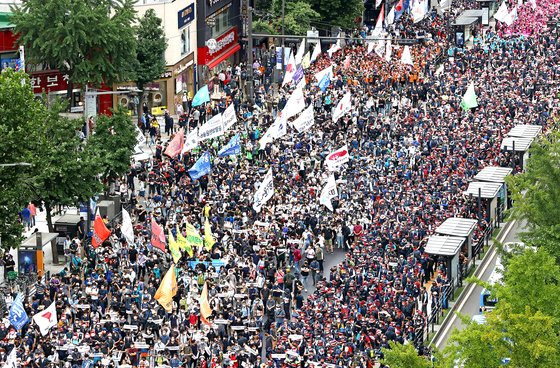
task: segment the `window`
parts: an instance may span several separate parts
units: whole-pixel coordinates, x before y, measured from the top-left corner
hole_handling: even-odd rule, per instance
[[[181,31],[181,55],[185,55],[190,53],[190,27],[187,27]]]
[[[206,23],[210,29],[210,38],[216,38],[232,27],[232,20],[230,16],[230,9],[231,3],[217,12],[210,16],[206,18]]]

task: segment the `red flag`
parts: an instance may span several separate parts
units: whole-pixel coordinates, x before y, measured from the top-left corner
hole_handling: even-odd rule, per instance
[[[403,5],[403,0],[400,0],[395,7],[395,9],[397,12],[401,12],[403,9],[404,3]]]
[[[92,246],[95,248],[99,247],[106,239],[110,236],[111,232],[106,226],[104,222],[99,214],[97,214],[94,223],[94,229],[92,239]]]
[[[152,246],[156,247],[164,252],[166,252],[166,240],[164,232],[162,227],[152,218],[151,223],[151,242]]]
[[[348,69],[350,66],[351,60],[350,55],[347,55],[346,59],[345,59],[343,67],[344,69]]]
[[[173,158],[182,152],[184,144],[184,131],[182,127],[176,134],[172,141],[170,142],[165,151],[164,154],[172,158]]]

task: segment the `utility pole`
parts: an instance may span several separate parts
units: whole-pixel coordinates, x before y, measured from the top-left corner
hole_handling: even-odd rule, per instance
[[[285,31],[285,27],[284,29],[285,24],[284,19],[285,21],[285,0],[282,0],[282,21],[281,32],[282,36],[281,41],[281,50],[282,68],[282,72],[284,71],[285,65],[285,50],[284,52],[285,46],[285,36],[284,38]]]
[[[251,105],[254,104],[254,80],[253,59],[252,48],[253,44],[252,29],[252,9],[250,5],[250,0],[246,0],[247,16],[247,31],[248,41],[247,45],[248,81],[248,98]]]

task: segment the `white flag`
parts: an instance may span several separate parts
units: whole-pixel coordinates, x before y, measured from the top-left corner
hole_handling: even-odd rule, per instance
[[[414,23],[417,23],[424,19],[427,14],[428,9],[427,8],[427,0],[420,0],[415,3],[411,13],[413,20]]]
[[[308,108],[304,110],[302,114],[295,120],[291,123],[294,128],[299,132],[304,132],[310,128],[314,123],[314,111],[313,104],[310,104]]]
[[[344,146],[337,150],[331,153],[325,158],[325,162],[327,167],[329,171],[335,171],[339,169],[344,163],[348,162],[350,158],[348,150],[347,145]]]
[[[305,107],[305,98],[303,92],[303,85],[300,83],[292,93],[289,98],[282,112],[282,117],[286,120],[300,113]]]
[[[310,62],[314,62],[321,53],[321,48],[320,41],[315,44],[312,54],[310,58]]]
[[[376,45],[375,48],[375,52],[380,58],[384,58],[385,52],[385,41],[383,40],[379,40]]]
[[[233,126],[237,121],[234,104],[232,103],[231,103],[222,114],[222,123],[225,131],[226,130],[227,130]]]
[[[253,208],[257,213],[261,211],[262,206],[273,196],[274,192],[274,188],[272,172],[272,167],[267,173],[264,179],[255,193],[254,198]]]
[[[295,63],[296,65],[300,65],[303,58],[305,51],[305,49],[306,41],[304,37],[301,42],[300,46],[297,51],[297,53],[295,57]]]
[[[201,141],[221,136],[225,133],[224,127],[222,123],[222,116],[223,115],[219,114],[214,116],[203,125],[200,128],[198,132],[198,137],[199,141]]]
[[[17,348],[14,346],[11,351],[7,358],[7,359],[3,367],[6,368],[16,368],[18,367],[17,360]]]
[[[394,23],[395,15],[395,6],[393,6],[385,19],[385,26],[388,27]]]
[[[384,5],[382,5],[380,12],[378,16],[374,30],[372,31],[372,35],[375,36],[379,36],[382,32],[384,21]]]
[[[331,174],[324,188],[322,189],[319,202],[324,205],[331,211],[333,211],[333,209],[331,199],[337,197],[338,195],[334,174]]]
[[[494,18],[499,21],[501,22],[505,22],[508,18],[509,13],[506,2],[504,0],[494,15]]]
[[[266,132],[263,136],[259,141],[260,148],[263,150],[267,143],[271,143],[275,139],[281,138],[283,136],[287,133],[287,126],[286,119],[280,114],[279,114],[273,124],[268,128]]]
[[[185,136],[185,139],[183,148],[181,154],[183,154],[197,147],[198,145],[199,140],[198,135],[198,127],[196,127],[189,133]]]
[[[55,302],[54,301],[49,307],[44,310],[39,312],[33,316],[33,319],[39,327],[40,331],[43,336],[47,335],[51,327],[57,326],[57,315]]]
[[[410,49],[408,45],[407,44],[404,48],[401,58],[401,63],[413,66],[414,64],[410,51]]]
[[[336,43],[332,45],[331,46],[327,51],[327,54],[328,52],[330,58],[332,58],[332,54],[333,54],[338,51],[341,50],[340,43],[340,39],[338,39]]]
[[[382,2],[382,0],[376,0],[375,8],[378,8],[379,6]]]
[[[282,84],[282,88],[286,84],[291,82],[296,71],[296,65],[293,53],[291,51],[288,63],[285,68],[285,72],[284,77]]]
[[[508,15],[504,21],[504,23],[508,26],[510,26],[516,21],[517,17],[517,6],[515,6],[511,12]]]
[[[376,45],[376,41],[366,41],[367,45],[367,54],[370,54],[373,50]]]
[[[126,209],[122,208],[122,222],[121,231],[123,235],[127,241],[130,246],[134,243],[134,233],[133,226],[130,215],[129,214]]]
[[[391,60],[392,50],[392,46],[391,39],[390,39],[386,41],[385,58],[385,59],[388,64]]]
[[[332,119],[335,123],[345,114],[351,110],[351,93],[347,92],[339,102],[336,107],[332,112]]]

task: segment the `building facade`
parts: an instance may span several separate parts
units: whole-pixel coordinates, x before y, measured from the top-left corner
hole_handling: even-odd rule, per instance
[[[192,97],[196,88],[195,68],[196,56],[196,8],[194,0],[138,0],[134,6],[140,19],[149,9],[153,9],[157,17],[161,19],[167,43],[165,55],[166,69],[160,78],[143,87],[147,97],[144,101],[152,114],[159,115],[167,109],[171,114],[175,114],[179,105],[183,105],[189,96]],[[140,103],[134,82],[116,84],[113,90],[123,92],[113,97],[114,106],[120,105],[131,110],[135,108],[136,103]]]
[[[238,63],[241,59],[239,52],[241,48],[240,43],[241,18],[240,14],[241,4],[241,0],[199,0],[197,3],[197,27],[198,31],[197,36],[197,71],[198,81],[200,85],[204,84],[215,74],[226,68],[228,64]]]

